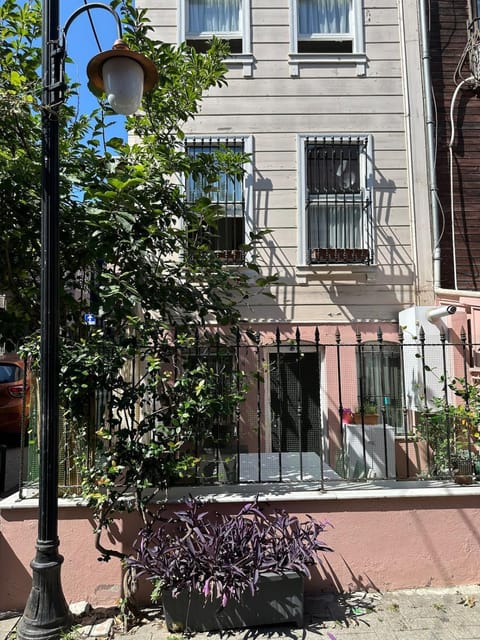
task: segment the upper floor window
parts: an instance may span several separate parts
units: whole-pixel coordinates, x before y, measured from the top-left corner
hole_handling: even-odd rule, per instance
[[[352,0],[298,0],[297,10],[298,14],[298,39],[297,48],[298,52],[338,52],[351,53],[353,49],[353,34],[352,29],[354,22]]]
[[[178,42],[186,41],[198,51],[205,52],[208,48],[208,42],[215,36],[229,41],[231,55],[227,62],[240,62],[244,67],[244,75],[251,75],[251,65],[253,61],[251,57],[250,0],[178,0]]]
[[[313,60],[324,59],[337,62],[353,62],[359,64],[357,72],[361,76],[365,71],[363,25],[361,0],[290,0],[290,38],[291,42],[290,63],[296,70],[291,75],[298,75],[298,63],[313,55]],[[297,55],[304,58],[297,59]]]
[[[234,153],[251,153],[251,138],[240,138],[226,139],[207,137],[209,138],[192,138],[187,140],[187,150],[190,155],[198,158],[201,154],[216,155],[219,161],[218,178],[212,181],[210,176],[197,174],[189,176],[186,186],[187,200],[191,203],[198,201],[201,197],[206,196],[217,206],[215,225],[207,225],[204,230],[204,235],[208,243],[218,256],[228,264],[242,264],[245,258],[243,246],[251,226],[251,166],[249,162],[243,164],[244,175],[231,174],[221,168],[222,162],[222,156],[226,151]]]
[[[350,263],[369,264],[373,261],[373,237],[371,180],[370,137],[352,137],[300,136],[299,151],[300,156],[299,169],[299,209],[300,213],[299,228],[300,232],[299,257],[300,264],[315,264]]]

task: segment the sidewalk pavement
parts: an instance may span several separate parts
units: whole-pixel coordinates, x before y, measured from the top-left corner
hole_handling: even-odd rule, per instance
[[[480,585],[440,589],[432,588],[387,592],[383,594],[358,592],[353,594],[323,594],[313,597],[306,597],[304,627],[300,628],[289,626],[266,627],[223,632],[223,637],[232,640],[315,640],[480,640]],[[181,640],[183,634],[168,632],[158,609],[146,610],[143,622],[127,632],[122,630],[121,620],[113,610],[96,609],[78,619],[78,623],[68,638],[72,640],[91,638],[121,640]],[[0,614],[0,640],[14,640],[15,628],[19,614]],[[194,635],[196,640],[220,640],[222,633],[199,633]]]

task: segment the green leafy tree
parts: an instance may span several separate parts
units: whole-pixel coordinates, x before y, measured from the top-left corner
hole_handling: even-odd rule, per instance
[[[40,146],[41,134],[38,108],[40,52],[34,44],[40,33],[38,4],[26,3],[22,6],[11,0],[5,0],[0,7],[0,202],[1,215],[0,236],[0,293],[9,293],[7,311],[0,311],[0,333],[2,338],[16,340],[37,326],[38,320],[38,309],[33,308],[38,302],[38,270],[39,222]]]
[[[100,536],[118,508],[137,508],[143,515],[151,495],[176,477],[189,473],[197,458],[189,445],[194,439],[214,437],[211,426],[216,415],[230,415],[243,397],[244,380],[238,379],[218,394],[226,373],[202,358],[183,360],[178,354],[194,352],[193,328],[203,329],[211,323],[224,328],[225,336],[233,335],[240,318],[239,306],[253,291],[264,290],[274,278],[262,276],[253,261],[241,268],[227,269],[212,250],[208,235],[214,233],[219,209],[205,196],[192,205],[187,203],[180,183],[171,176],[200,176],[214,184],[220,170],[238,176],[246,157],[223,150],[213,157],[188,155],[183,144],[182,125],[198,112],[203,94],[210,87],[224,85],[226,44],[215,39],[206,55],[185,46],[175,47],[149,39],[149,25],[144,11],[138,12],[129,1],[111,4],[121,11],[128,45],[153,59],[159,71],[159,85],[145,97],[142,113],[127,120],[131,143],[108,137],[108,108],[104,106],[87,117],[77,115],[70,104],[62,108],[60,245],[61,257],[61,398],[66,417],[67,435],[82,450],[83,488],[95,509],[98,548],[104,559],[123,553],[103,547]],[[0,287],[8,293],[8,311],[0,316],[0,334],[10,337],[30,336],[25,348],[35,362],[38,358],[39,297],[40,157],[39,53],[37,47],[40,19],[39,3],[5,0],[1,8],[0,110],[2,114],[0,180],[2,215],[6,216],[0,230]],[[82,323],[84,312],[93,310],[101,321],[92,331]],[[259,233],[244,247],[250,256],[263,234]]]

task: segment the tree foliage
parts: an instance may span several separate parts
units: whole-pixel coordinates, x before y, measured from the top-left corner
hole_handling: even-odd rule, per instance
[[[116,1],[111,4],[121,12],[128,44],[153,59],[159,71],[159,85],[144,98],[143,111],[127,120],[131,143],[108,137],[108,109],[104,104],[92,114],[79,116],[70,103],[62,107],[60,244],[61,276],[61,398],[69,431],[77,443],[81,441],[84,489],[96,509],[98,531],[108,524],[114,510],[130,504],[122,498],[133,495],[134,504],[141,512],[153,489],[164,487],[174,477],[186,472],[194,460],[187,443],[199,435],[209,437],[213,415],[229,414],[242,397],[243,380],[234,383],[219,397],[218,387],[225,372],[198,357],[187,366],[178,356],[180,345],[185,353],[193,349],[192,329],[213,323],[224,327],[227,336],[240,320],[239,303],[272,280],[260,276],[253,260],[242,269],[229,269],[214,255],[207,234],[214,233],[218,209],[205,196],[192,206],[186,202],[180,182],[190,175],[202,175],[213,184],[220,168],[238,175],[246,158],[222,151],[216,158],[193,157],[185,151],[182,126],[199,111],[202,97],[209,87],[224,85],[226,44],[214,39],[206,55],[183,45],[176,47],[150,39],[147,16],[128,0],[123,5]],[[0,334],[8,338],[30,337],[24,349],[38,361],[40,225],[40,140],[41,136],[38,39],[41,12],[37,0],[5,0],[0,9],[0,116],[0,193],[3,221],[0,230],[0,289],[8,293],[8,310],[0,314]],[[82,322],[86,311],[96,313],[101,321],[91,330]],[[251,256],[262,236],[260,232],[245,248]],[[113,552],[103,548],[98,537],[97,544],[106,560]]]
[[[11,0],[5,0],[0,7],[0,204],[1,215],[0,236],[0,294],[10,292],[7,311],[0,312],[1,334],[6,338],[16,339],[35,327],[39,314],[31,306],[37,304],[39,232],[36,228],[39,224],[40,145],[41,133],[38,106],[40,87],[38,72],[40,63],[40,52],[34,44],[40,33],[39,12],[39,3],[26,3],[22,6]]]

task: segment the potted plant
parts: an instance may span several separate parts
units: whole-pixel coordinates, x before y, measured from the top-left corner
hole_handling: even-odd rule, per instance
[[[449,396],[435,397],[431,400],[432,407],[427,407],[418,414],[417,432],[428,444],[432,451],[430,462],[430,475],[441,476],[451,475],[458,484],[471,484],[475,479],[480,467],[477,463],[480,446],[480,392],[476,385],[468,384],[464,378],[453,378],[448,383],[448,387],[453,393],[454,400],[450,400]]]
[[[291,622],[301,625],[303,620],[303,582],[305,577],[310,577],[310,566],[320,561],[319,554],[331,550],[319,537],[328,523],[318,521],[308,515],[304,522],[282,510],[277,510],[270,514],[265,514],[257,501],[245,505],[234,515],[216,514],[212,516],[200,501],[189,497],[184,507],[166,519],[159,515],[155,516],[151,524],[140,532],[136,548],[136,557],[127,561],[135,568],[139,576],[143,575],[154,584],[152,599],[162,598],[167,627],[172,631],[204,631]]]
[[[451,458],[452,471],[454,482],[458,484],[473,484],[480,469],[478,454],[468,450],[458,450]]]
[[[377,404],[375,401],[368,399],[364,399],[356,410],[354,414],[354,420],[355,424],[366,424],[370,425],[379,423],[379,413]]]

